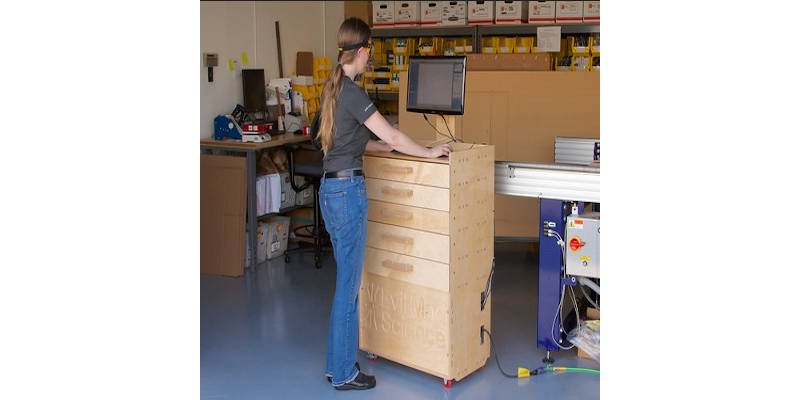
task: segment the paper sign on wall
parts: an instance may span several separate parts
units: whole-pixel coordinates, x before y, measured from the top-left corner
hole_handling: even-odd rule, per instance
[[[241,57],[242,63],[243,65],[247,65],[249,64],[249,60],[247,52],[242,52]]]
[[[560,51],[561,35],[561,26],[552,26],[550,27],[537,27],[537,41],[536,52],[556,52]]]
[[[227,62],[227,67],[230,72],[233,72],[234,68],[234,60],[232,59],[228,59]]]

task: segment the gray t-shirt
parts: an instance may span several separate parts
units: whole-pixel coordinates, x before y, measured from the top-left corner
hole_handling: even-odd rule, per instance
[[[337,101],[334,117],[334,133],[332,147],[328,152],[323,162],[323,166],[326,172],[334,172],[354,168],[361,168],[363,163],[362,158],[368,141],[370,137],[370,131],[364,124],[365,120],[375,112],[376,108],[366,93],[347,76],[343,76],[343,86]]]

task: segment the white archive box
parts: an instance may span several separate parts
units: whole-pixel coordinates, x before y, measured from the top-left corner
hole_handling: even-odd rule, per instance
[[[442,19],[443,1],[420,1],[420,25],[436,26],[442,24]]]
[[[280,173],[280,199],[280,209],[284,209],[295,206],[295,201],[296,193],[292,187],[291,188],[290,176],[288,172]]]
[[[287,247],[291,218],[284,216],[271,216],[264,222],[267,227],[265,238],[265,249],[266,259],[270,260],[283,255]]]
[[[420,19],[420,1],[394,1],[394,14],[395,12],[394,23],[395,26],[412,26],[419,25]]]
[[[583,1],[556,1],[556,22],[569,23],[580,23],[583,19]]]
[[[583,1],[583,21],[588,22],[600,22],[600,1]]]
[[[466,25],[466,1],[444,1],[442,8],[442,25]]]
[[[495,1],[495,15],[494,20],[496,24],[515,24],[522,23],[523,20],[527,21],[527,1]]]
[[[274,174],[258,175],[256,182],[256,203],[257,213],[259,216],[265,214],[278,212],[281,206],[281,179],[280,174]]]
[[[467,24],[492,24],[494,20],[494,1],[467,1]]]
[[[394,26],[394,16],[395,18],[394,9],[394,1],[372,1],[372,26],[375,28],[386,27],[390,27]]]
[[[314,196],[314,189],[313,185],[309,185],[306,189],[296,193],[295,201],[295,205],[300,206],[305,206],[313,204]],[[298,188],[305,184],[306,180],[303,176],[295,176],[295,184]]]
[[[529,1],[528,10],[528,22],[532,24],[550,24],[555,22],[556,8],[556,1]]]
[[[268,227],[267,223],[259,221],[257,227],[256,235],[257,245],[256,251],[257,255],[257,264],[267,260],[267,247]],[[251,265],[251,250],[250,235],[246,234],[247,245],[246,254],[246,265]]]

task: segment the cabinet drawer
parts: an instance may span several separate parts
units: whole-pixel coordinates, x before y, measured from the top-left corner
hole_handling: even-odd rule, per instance
[[[449,213],[442,211],[428,209],[389,203],[370,199],[368,207],[368,219],[372,221],[416,229],[445,235],[449,235]]]
[[[445,188],[449,188],[449,165],[443,164],[375,157],[365,156],[364,161],[364,171],[367,177],[383,179]]]
[[[367,226],[367,246],[388,251],[439,262],[449,264],[449,236],[437,234],[406,228],[368,221]]]
[[[366,178],[367,195],[368,199],[377,200],[398,204],[433,209],[443,211],[449,211],[450,198],[448,189],[439,188],[372,178]]]
[[[366,247],[364,269],[368,273],[441,291],[449,292],[449,265],[391,252],[370,247]]]

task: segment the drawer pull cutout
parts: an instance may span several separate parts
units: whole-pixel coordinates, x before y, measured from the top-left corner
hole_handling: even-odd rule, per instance
[[[405,272],[409,272],[413,271],[413,265],[405,263],[402,263],[394,262],[390,260],[384,260],[382,263],[383,267],[399,271]]]
[[[401,211],[395,211],[384,209],[382,209],[381,212],[383,216],[397,218],[409,221],[413,219],[413,214],[409,212]]]
[[[385,195],[401,197],[410,198],[413,194],[413,190],[409,189],[401,190],[403,189],[396,189],[389,187],[382,187],[381,192]]]
[[[402,244],[408,246],[412,246],[413,244],[413,239],[408,237],[404,237],[393,235],[387,234],[383,234],[382,237],[385,240]]]
[[[397,174],[402,174],[407,175],[412,173],[414,168],[410,167],[400,167],[387,164],[382,164],[381,166],[381,170],[386,173]]]

